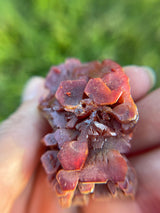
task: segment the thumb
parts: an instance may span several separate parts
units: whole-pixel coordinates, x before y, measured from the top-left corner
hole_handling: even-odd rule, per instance
[[[24,188],[28,182],[37,164],[40,150],[40,140],[44,134],[46,130],[46,124],[39,112],[37,107],[39,98],[47,92],[44,88],[44,79],[37,77],[33,77],[27,84],[23,93],[23,102],[19,109],[14,113],[5,121],[0,125],[0,148],[1,152],[0,159],[0,197],[1,203],[0,208],[0,212],[8,212],[7,207],[9,210],[14,201]]]

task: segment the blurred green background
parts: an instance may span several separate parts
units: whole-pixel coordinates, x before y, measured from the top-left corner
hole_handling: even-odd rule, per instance
[[[110,58],[116,61],[122,65],[134,64],[151,66],[156,71],[157,77],[157,82],[156,87],[160,86],[160,58],[160,0],[136,0],[132,1],[126,0],[122,1],[106,0],[22,0],[0,0],[0,101],[0,120],[5,118],[16,109],[20,102],[21,91],[25,83],[30,77],[35,75],[46,76],[49,69],[52,64],[57,64],[62,62],[68,57],[76,57],[84,62],[97,59],[102,60],[106,58]]]

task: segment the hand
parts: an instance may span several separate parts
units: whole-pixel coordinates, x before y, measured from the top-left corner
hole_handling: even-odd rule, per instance
[[[0,212],[7,213],[49,213],[54,212],[58,213],[65,212],[78,212],[77,208],[73,207],[69,209],[60,209],[55,193],[51,189],[43,169],[39,161],[43,148],[40,142],[41,138],[46,134],[49,127],[37,110],[38,100],[46,91],[43,87],[44,79],[36,77],[31,80],[26,87],[23,96],[23,102],[19,109],[5,121],[0,125],[0,148],[1,152],[0,159]],[[137,103],[140,115],[140,119],[135,130],[135,134],[133,139],[130,159],[137,172],[138,180],[138,189],[135,201],[126,201],[92,202],[86,207],[79,209],[85,213],[108,212],[112,213],[116,212],[131,213],[156,213],[160,212],[160,164],[159,158],[160,154],[159,142],[160,134],[159,128],[160,124],[160,88],[146,96],[146,94],[154,84],[150,74],[142,67],[129,66],[124,69],[130,80],[132,95]]]

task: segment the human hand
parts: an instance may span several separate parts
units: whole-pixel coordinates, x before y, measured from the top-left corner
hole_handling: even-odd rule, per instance
[[[0,207],[0,212],[7,213],[9,212],[14,213],[47,213],[54,212],[58,213],[65,212],[78,212],[77,208],[63,209],[60,208],[55,194],[51,189],[47,181],[46,176],[39,162],[40,157],[43,148],[40,143],[41,139],[47,131],[48,127],[46,123],[40,115],[37,108],[39,98],[46,92],[43,86],[44,80],[41,78],[33,78],[24,91],[23,99],[24,101],[21,107],[8,119],[1,124],[0,129],[0,147],[1,151],[0,162],[0,198],[1,202]],[[89,206],[79,209],[83,212],[92,213],[101,211],[114,213],[123,212],[137,213],[144,212],[148,213],[160,211],[159,203],[160,199],[160,194],[159,190],[160,186],[159,182],[160,176],[160,165],[158,165],[160,150],[158,147],[160,134],[159,128],[160,124],[160,99],[158,99],[160,93],[160,89],[159,89],[144,97],[148,90],[153,86],[153,82],[144,68],[138,67],[125,67],[125,72],[129,77],[132,90],[132,94],[137,103],[140,115],[140,119],[137,125],[131,151],[132,155],[130,159],[137,172],[138,180],[138,191],[135,201],[122,201],[90,202]],[[144,153],[142,152],[146,149],[149,149]]]

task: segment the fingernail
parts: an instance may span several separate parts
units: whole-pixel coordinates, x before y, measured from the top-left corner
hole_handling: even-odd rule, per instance
[[[44,79],[40,77],[32,77],[26,84],[22,93],[22,102],[23,102],[36,99],[36,100],[43,94],[44,86]]]
[[[155,84],[156,82],[156,73],[155,72],[151,67],[147,66],[142,66],[142,67],[147,73],[150,79],[151,85],[152,88]]]

